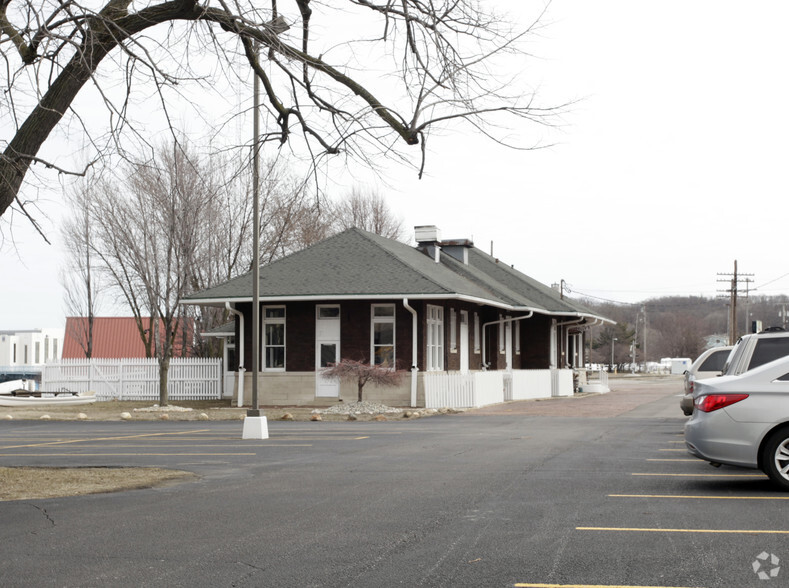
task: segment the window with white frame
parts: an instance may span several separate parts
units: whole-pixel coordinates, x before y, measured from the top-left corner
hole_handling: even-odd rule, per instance
[[[263,308],[263,369],[275,371],[278,370],[285,371],[285,350],[286,314],[284,306],[272,306]]]
[[[475,312],[474,315],[474,323],[473,327],[474,331],[474,353],[480,353],[481,349],[481,342],[480,319],[479,314]]]
[[[450,343],[450,352],[455,353],[457,352],[457,341],[456,312],[454,308],[451,308],[450,311],[449,323]]]
[[[371,355],[373,359],[372,364],[377,366],[388,367],[395,367],[395,304],[372,304],[371,347]]]
[[[427,313],[427,371],[443,371],[444,367],[444,355],[443,351],[444,347],[444,313],[442,307],[431,305],[427,305],[426,309]]]

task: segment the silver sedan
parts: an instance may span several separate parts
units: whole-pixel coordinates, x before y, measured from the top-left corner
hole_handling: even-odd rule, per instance
[[[724,464],[763,470],[773,481],[785,490],[789,490],[789,355],[739,375],[695,381],[693,414],[685,426],[685,441],[690,454],[715,464]]]

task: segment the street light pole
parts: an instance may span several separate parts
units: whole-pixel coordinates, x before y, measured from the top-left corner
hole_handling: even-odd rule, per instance
[[[615,371],[614,370],[614,343],[619,340],[616,338],[612,338],[611,357],[611,372]]]
[[[259,381],[260,343],[260,319],[259,268],[260,264],[259,253],[259,181],[259,153],[260,147],[259,132],[259,116],[260,100],[259,79],[257,73],[254,73],[253,102],[253,151],[252,155],[253,189],[253,253],[252,276],[252,398],[251,408],[247,412],[242,432],[242,439],[268,439],[267,418],[260,413],[258,387]],[[258,45],[255,41],[254,51],[256,61],[258,54]]]

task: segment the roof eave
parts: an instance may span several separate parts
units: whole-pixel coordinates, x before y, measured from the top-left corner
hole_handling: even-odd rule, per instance
[[[331,302],[347,300],[383,300],[402,299],[406,298],[410,300],[456,300],[494,307],[513,312],[532,312],[543,315],[584,318],[616,324],[615,322],[602,316],[570,310],[564,311],[552,311],[542,308],[518,305],[511,305],[501,301],[454,293],[450,294],[424,294],[402,293],[391,293],[387,294],[356,294],[316,295],[264,296],[260,297],[260,303],[307,302],[312,301]],[[252,296],[237,297],[194,299],[181,301],[181,304],[200,305],[215,305],[224,306],[226,302],[235,303],[252,303]]]

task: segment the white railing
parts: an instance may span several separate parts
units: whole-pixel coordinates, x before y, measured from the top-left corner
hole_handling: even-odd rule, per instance
[[[609,383],[609,377],[607,372],[603,368],[596,370],[589,370],[587,373],[587,380],[583,387],[583,392],[602,393],[610,392]]]
[[[66,389],[78,392],[95,391],[98,400],[159,401],[159,365],[156,359],[69,359],[48,363],[43,367],[41,389],[46,392]],[[168,397],[170,401],[185,400],[211,400],[221,398],[222,360],[217,358],[172,358],[168,373]]]

